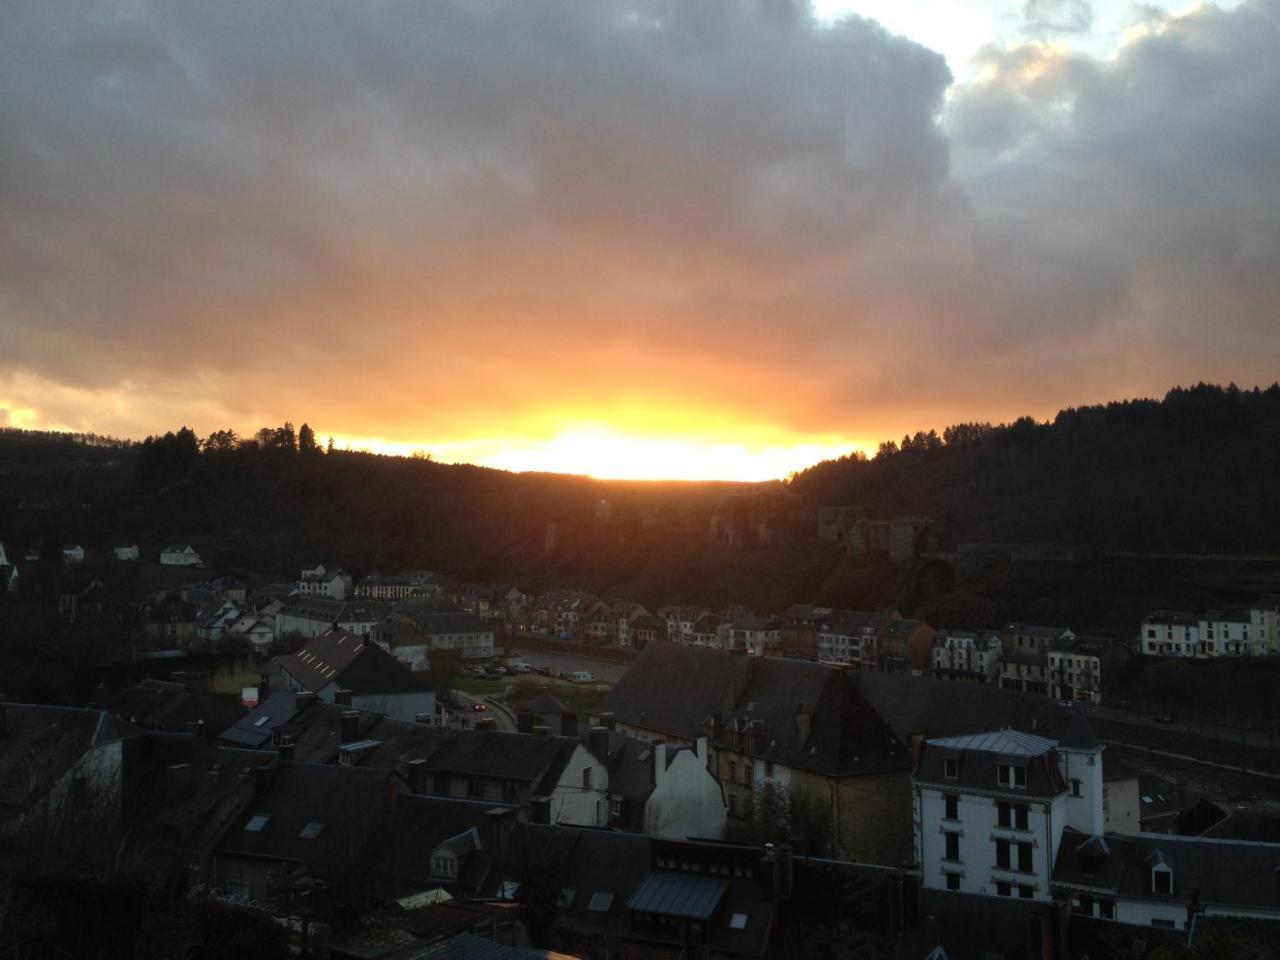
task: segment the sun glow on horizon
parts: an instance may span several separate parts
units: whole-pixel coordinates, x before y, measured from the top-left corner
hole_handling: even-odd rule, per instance
[[[605,480],[735,481],[755,482],[779,479],[819,462],[864,449],[863,444],[837,437],[806,438],[800,442],[789,442],[779,437],[727,439],[689,435],[635,435],[601,425],[585,425],[566,428],[545,439],[503,438],[482,438],[434,443],[413,443],[374,437],[334,436],[335,447],[396,456],[426,455],[445,463],[469,463],[517,472],[542,472],[584,475]]]

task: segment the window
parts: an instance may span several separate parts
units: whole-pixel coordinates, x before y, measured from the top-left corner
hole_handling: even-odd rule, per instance
[[[1115,904],[1114,900],[1108,899],[1101,899],[1099,902],[1099,916],[1104,919],[1115,919]]]
[[[620,798],[613,798],[610,802],[610,812],[612,816],[617,817],[621,815],[622,807]]]
[[[944,859],[951,861],[957,861],[960,859],[959,850],[959,834],[954,832],[948,832],[944,834],[945,840],[945,850]]]
[[[1018,889],[1019,891],[1019,897],[1023,899],[1032,899],[1034,894],[1033,887],[1025,885],[1020,885]]]
[[[1018,843],[1018,871],[1028,873],[1033,871],[1033,861],[1032,844],[1028,843]]]
[[[958,779],[958,758],[946,758],[944,761],[944,774],[947,779],[953,780]]]
[[[1086,916],[1093,916],[1093,911],[1094,901],[1092,897],[1088,895],[1081,895],[1078,899],[1076,905],[1076,912]]]
[[[1010,841],[1003,839],[996,839],[996,864],[998,868],[1005,869],[1010,869]]]
[[[441,855],[433,857],[432,864],[433,873],[438,876],[451,878],[456,877],[457,863],[456,859],[451,856]]]
[[[1011,808],[1011,804],[1004,802],[997,802],[998,818],[998,826],[1005,828],[1012,828]]]
[[[958,820],[958,803],[959,799],[957,795],[949,794],[944,796],[945,806],[945,819],[954,820]]]
[[[1153,892],[1157,894],[1172,894],[1172,872],[1166,868],[1157,867],[1152,870],[1152,878]]]
[[[958,891],[960,888],[960,875],[956,873],[946,873],[945,875],[946,889],[952,891]]]
[[[1073,778],[1071,781],[1071,795],[1074,797],[1078,797],[1082,796],[1081,789],[1081,780],[1077,778]]]
[[[592,785],[592,772],[590,767],[584,767],[582,771],[582,785],[584,789],[591,789]]]
[[[732,781],[736,780],[737,776],[737,765],[735,760],[729,760],[729,780]]]
[[[324,829],[324,822],[312,821],[306,824],[298,836],[302,839],[316,839]]]
[[[996,889],[997,895],[1006,897],[1011,896],[1011,884],[1003,881],[998,881],[996,884]]]
[[[1029,829],[1028,823],[1029,817],[1029,807],[1025,804],[1018,804],[1014,806],[1015,820],[1015,825],[1018,830],[1025,830]]]
[[[254,815],[246,824],[244,828],[245,832],[263,832],[270,819],[269,815]]]
[[[728,800],[729,815],[733,816],[737,816],[737,797],[730,793]]]
[[[731,929],[742,930],[746,928],[748,918],[747,914],[739,913],[735,913],[731,915],[730,924]]]

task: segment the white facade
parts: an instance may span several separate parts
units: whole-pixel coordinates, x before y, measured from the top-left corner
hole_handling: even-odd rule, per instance
[[[1048,654],[1049,686],[1049,697],[1060,700],[1068,699],[1095,704],[1101,703],[1101,660],[1094,654],[1081,651],[1051,649]]]
[[[321,564],[315,568],[303,570],[297,584],[298,594],[305,597],[323,597],[336,600],[346,600],[352,593],[352,577],[341,569],[329,571]]]
[[[138,546],[135,544],[127,546],[118,546],[113,548],[113,552],[117,560],[127,561],[140,559],[140,551]]]
[[[195,566],[201,564],[201,558],[191,545],[176,545],[165,548],[161,553],[160,560],[161,565],[178,566]]]
[[[72,564],[84,562],[85,556],[85,552],[82,546],[78,545],[62,546],[63,563]]]
[[[608,796],[608,769],[580,742],[562,772],[550,799],[550,822],[554,824],[569,824],[583,826],[608,826],[610,814]]]
[[[1207,659],[1225,656],[1263,656],[1275,649],[1275,614],[1261,609],[1243,612],[1213,611],[1202,616],[1179,611],[1160,611],[1145,618],[1140,629],[1140,648],[1143,654],[1153,656]]]
[[[999,677],[1001,648],[998,637],[993,634],[980,634],[958,631],[937,631],[931,656],[933,673],[938,677],[969,679],[986,683],[995,683]]]
[[[724,838],[727,823],[726,808],[721,787],[706,769],[707,738],[699,738],[696,750],[680,749],[663,744],[655,745],[655,786],[645,805],[643,830],[647,835],[683,839],[691,837],[718,839]]]

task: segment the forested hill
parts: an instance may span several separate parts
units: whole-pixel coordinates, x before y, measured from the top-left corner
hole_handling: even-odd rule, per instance
[[[1280,552],[1280,386],[1250,390],[1203,385],[1170,391],[1162,401],[1136,400],[1063,410],[1048,424],[1024,418],[1008,425],[962,424],[883,445],[875,458],[850,457],[818,464],[793,477],[791,490],[808,495],[815,505],[852,505],[869,518],[924,513],[956,540],[1065,543],[1139,551]]]

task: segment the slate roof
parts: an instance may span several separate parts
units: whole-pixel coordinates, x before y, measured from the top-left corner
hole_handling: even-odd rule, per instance
[[[705,734],[704,721],[710,713],[733,706],[733,685],[745,682],[746,659],[707,649],[657,641],[646,646],[618,683],[595,708],[594,715],[613,711],[619,722],[692,741]]]
[[[656,749],[650,742],[610,730],[607,739],[607,757],[596,756],[609,770],[609,790],[612,795],[642,803],[651,795],[656,786],[655,775]],[[673,751],[669,746],[668,751],[668,765]]]
[[[1053,798],[1066,790],[1055,753],[1056,741],[1011,730],[1002,730],[987,733],[926,741],[920,753],[919,762],[913,778],[917,782],[948,788],[963,788],[982,791],[1015,792],[1022,795]],[[1001,785],[998,780],[997,766],[1012,764],[1027,769],[1026,788],[1017,788]],[[946,777],[946,760],[958,760],[957,778]]]
[[[544,690],[527,705],[526,710],[532,713],[542,715],[562,715],[570,712],[568,706]]]
[[[1090,856],[1089,837],[1069,827],[1064,830],[1052,882],[1108,892],[1117,897],[1186,904],[1197,891],[1201,905],[1280,911],[1280,887],[1275,880],[1280,863],[1280,845],[1202,837],[1184,837],[1171,834],[1107,835],[1108,857]],[[1172,893],[1156,893],[1152,887],[1152,864],[1158,862],[1168,863],[1172,870]]]
[[[219,738],[229,744],[252,748],[257,748],[271,743],[274,730],[284,726],[298,710],[296,694],[292,692],[270,693],[266,700],[236,721],[233,725],[220,733]]]
[[[6,719],[5,732],[0,738],[0,822],[32,809],[87,751],[105,744],[134,737],[141,733],[136,727],[102,710],[10,703],[5,703]]]
[[[673,871],[651,871],[627,899],[627,909],[642,913],[701,920],[709,918],[716,909],[729,886],[728,880],[696,874]]]
[[[332,876],[350,866],[355,851],[361,850],[371,833],[391,818],[393,771],[277,761],[265,793],[252,799],[224,836],[216,849],[219,857],[243,855],[302,863],[321,876]],[[266,824],[257,830],[246,829],[256,817],[267,817]],[[315,822],[322,828],[311,837],[303,837],[304,829]]]
[[[302,651],[275,659],[276,664],[291,675],[308,690],[315,692],[336,680],[338,673],[346,669],[365,649],[368,641],[341,629],[334,628],[312,639]]]
[[[1076,708],[1060,706],[1044,696],[979,684],[958,683],[900,673],[865,671],[854,674],[853,685],[905,743],[915,733],[930,739],[1009,728],[1053,738],[1067,749],[1093,749],[1100,744],[1084,716]]]
[[[430,689],[426,681],[393,656],[376,644],[369,643],[347,667],[337,673],[338,686],[351,690],[354,695],[373,695],[419,693]]]
[[[461,933],[429,946],[412,957],[401,957],[398,953],[395,960],[545,960],[549,955],[547,951],[505,945],[468,933]]]

